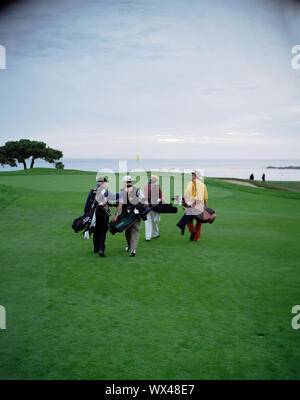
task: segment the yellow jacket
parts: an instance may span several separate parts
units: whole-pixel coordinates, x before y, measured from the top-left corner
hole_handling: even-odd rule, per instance
[[[192,201],[199,200],[203,202],[204,200],[208,201],[208,195],[206,185],[198,179],[196,179],[196,182],[190,181],[187,186],[184,195],[185,201]]]

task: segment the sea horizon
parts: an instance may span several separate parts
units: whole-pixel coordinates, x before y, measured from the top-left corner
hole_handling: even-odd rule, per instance
[[[226,158],[222,159],[202,158],[138,158],[138,162],[136,158],[122,158],[118,159],[114,158],[69,158],[65,157],[60,160],[64,165],[64,169],[71,169],[95,172],[101,170],[104,172],[110,170],[117,172],[119,171],[119,162],[127,162],[127,172],[152,171],[181,170],[200,169],[205,177],[232,178],[249,179],[250,174],[253,174],[255,179],[260,180],[265,173],[266,180],[277,181],[300,181],[300,170],[290,169],[267,169],[271,166],[276,167],[300,166],[300,160],[294,159],[236,159]],[[38,159],[35,163],[34,167],[42,167],[55,168],[54,164],[49,164],[42,160]],[[23,165],[19,163],[18,167],[13,167],[6,166],[1,168],[2,171],[8,171],[23,170]],[[27,168],[31,164],[27,162]]]

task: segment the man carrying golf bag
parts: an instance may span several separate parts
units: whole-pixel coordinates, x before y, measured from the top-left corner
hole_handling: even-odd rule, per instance
[[[129,176],[124,176],[123,179],[125,190],[120,193],[119,203],[117,208],[116,213],[112,221],[114,224],[117,220],[118,216],[122,207],[122,213],[120,218],[125,218],[128,216],[141,215],[143,211],[147,208],[141,204],[141,200],[144,200],[144,196],[140,189],[136,187],[132,186],[132,178]],[[141,223],[141,219],[137,217],[136,221],[125,230],[125,235],[127,243],[126,251],[130,252],[130,256],[135,256],[139,238],[140,227]]]
[[[85,206],[85,211],[87,211],[92,207],[96,207],[96,224],[94,233],[93,237],[94,249],[94,253],[98,253],[100,257],[106,257],[105,252],[105,244],[106,234],[108,229],[109,217],[111,215],[109,206],[107,203],[108,200],[118,200],[119,194],[115,195],[108,191],[106,187],[108,180],[104,177],[99,177],[97,181],[98,186],[96,190],[91,190]]]
[[[200,237],[202,225],[203,221],[201,220],[204,210],[204,206],[208,211],[207,204],[208,196],[206,186],[199,178],[200,178],[198,171],[192,171],[192,180],[188,184],[184,194],[184,200],[188,207],[185,214],[177,224],[177,226],[181,229],[181,233],[184,234],[185,225],[187,225],[190,232],[190,241],[198,241]],[[196,219],[196,225],[194,226],[193,220]]]
[[[150,207],[153,205],[158,205],[161,201],[165,203],[160,186],[157,184],[158,180],[158,176],[152,175],[148,184],[144,188],[144,193]],[[152,237],[154,239],[159,237],[160,235],[158,224],[160,220],[160,213],[153,209],[147,214],[147,219],[145,222],[145,237],[146,241],[150,241]]]

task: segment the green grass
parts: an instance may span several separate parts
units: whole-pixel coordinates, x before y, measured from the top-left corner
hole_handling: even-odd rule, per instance
[[[254,181],[248,179],[232,178],[220,178],[218,179],[225,180],[232,179],[236,181],[247,182],[251,184],[256,186],[261,187],[268,189],[282,190],[285,191],[296,192],[300,193],[300,182],[294,181],[266,181],[266,182],[254,180]]]
[[[300,193],[300,182],[290,181],[274,181],[266,182],[254,181],[255,184],[262,187],[281,190],[285,190],[289,191],[296,192]]]
[[[0,177],[7,176],[21,176],[19,175],[27,176],[48,175],[59,175],[57,176],[64,175],[94,175],[95,173],[96,172],[67,169],[61,169],[63,170],[52,168],[36,168],[30,169],[30,168],[26,170],[4,171],[0,171]]]
[[[23,173],[0,173],[0,247],[1,261],[0,304],[6,306],[7,330],[0,331],[0,379],[300,379],[300,332],[291,328],[291,306],[300,303],[299,229],[300,217],[300,194],[284,191],[249,188],[212,179],[206,179],[209,196],[209,205],[217,210],[217,219],[213,225],[204,226],[199,243],[190,242],[187,235],[181,236],[176,224],[182,214],[181,210],[175,215],[163,215],[160,224],[161,238],[145,243],[143,222],[136,259],[125,254],[125,239],[123,233],[107,237],[107,258],[103,259],[92,253],[92,241],[84,241],[81,234],[75,234],[70,227],[73,219],[80,215],[88,192],[95,182],[95,173],[60,171],[56,173],[41,169]]]

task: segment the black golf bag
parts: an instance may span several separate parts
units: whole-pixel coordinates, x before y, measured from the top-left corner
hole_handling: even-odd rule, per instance
[[[96,209],[94,207],[90,209],[85,213],[85,214],[75,219],[72,224],[72,227],[75,233],[77,233],[83,230],[88,230],[92,222],[94,215]]]
[[[152,208],[152,210],[164,214],[177,213],[178,210],[177,207],[171,204],[163,204],[161,203],[156,205]]]

